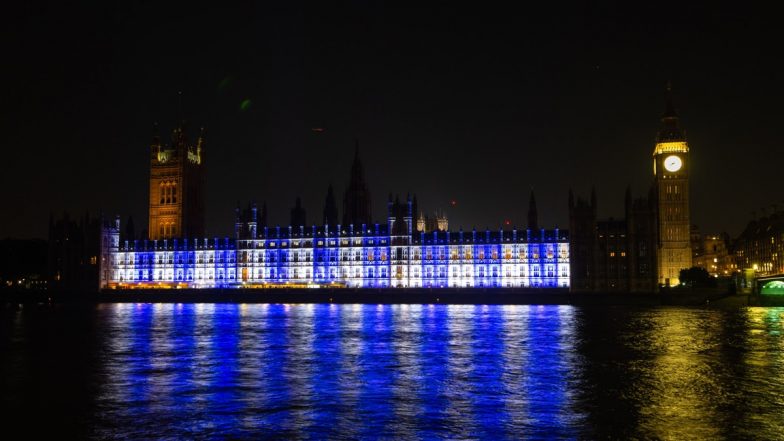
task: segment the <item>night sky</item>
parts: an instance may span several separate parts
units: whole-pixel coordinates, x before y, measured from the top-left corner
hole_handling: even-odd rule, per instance
[[[783,95],[781,73],[781,33],[771,11],[734,7],[652,4],[648,10],[552,3],[551,9],[520,2],[515,10],[476,1],[465,7],[449,1],[403,8],[392,2],[359,2],[274,6],[265,2],[207,9],[194,3],[162,7],[158,2],[28,5],[4,13],[0,36],[3,53],[0,131],[2,186],[0,237],[46,237],[49,212],[133,214],[138,232],[147,225],[149,143],[155,121],[166,135],[180,120],[179,90],[184,114],[194,138],[200,126],[207,127],[208,230],[212,236],[231,234],[236,202],[268,201],[270,224],[287,224],[295,198],[301,195],[310,223],[319,221],[328,184],[333,183],[340,198],[347,183],[354,142],[358,138],[377,221],[385,220],[388,193],[416,193],[422,210],[446,209],[452,228],[497,228],[506,219],[523,228],[530,189],[535,189],[541,225],[568,227],[567,198],[569,188],[586,198],[596,186],[600,217],[623,216],[624,189],[630,184],[635,195],[645,195],[652,179],[651,153],[664,104],[665,81],[672,80],[676,104],[692,150],[691,200],[692,220],[704,232],[739,233],[756,210],[784,202],[781,186]]]

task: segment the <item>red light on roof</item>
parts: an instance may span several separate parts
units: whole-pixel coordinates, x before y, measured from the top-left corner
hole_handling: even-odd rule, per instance
[[[323,128],[311,128],[312,132],[319,133],[324,132],[325,129]]]

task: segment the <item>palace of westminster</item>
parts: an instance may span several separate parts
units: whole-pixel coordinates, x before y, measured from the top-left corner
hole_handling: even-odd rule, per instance
[[[170,144],[154,136],[150,149],[148,237],[138,240],[122,237],[119,219],[103,226],[100,241],[99,284],[101,288],[213,287],[263,288],[283,286],[310,287],[449,287],[568,288],[574,291],[611,291],[648,292],[679,283],[679,270],[692,267],[692,251],[689,205],[689,146],[667,89],[666,107],[652,153],[652,185],[646,197],[633,198],[627,189],[624,219],[597,219],[597,195],[592,191],[588,200],[568,194],[569,230],[539,228],[533,192],[529,204],[527,228],[477,231],[449,230],[447,217],[442,211],[429,218],[419,209],[416,196],[389,197],[385,222],[375,222],[371,212],[371,200],[357,146],[342,204],[341,218],[333,187],[328,189],[320,225],[307,225],[299,199],[292,210],[289,226],[268,226],[266,208],[250,204],[244,209],[237,208],[234,238],[208,238],[205,226],[205,192],[206,140],[203,132],[191,143],[182,124],[172,131]]]

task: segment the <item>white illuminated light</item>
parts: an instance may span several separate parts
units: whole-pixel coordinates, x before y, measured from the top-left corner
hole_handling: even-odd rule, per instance
[[[675,172],[681,169],[682,165],[682,161],[680,157],[675,155],[671,155],[664,159],[664,166],[666,170],[671,172]]]

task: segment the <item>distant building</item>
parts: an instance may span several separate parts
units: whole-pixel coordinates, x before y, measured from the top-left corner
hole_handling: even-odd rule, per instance
[[[421,232],[448,231],[448,218],[443,210],[437,210],[431,215],[425,215],[421,210],[417,219],[416,228],[416,232]]]
[[[157,134],[154,135],[150,150],[149,209],[148,239],[152,240],[167,239],[178,237],[201,237],[205,235],[205,137],[203,128],[194,145],[190,144],[187,138],[184,122],[172,131],[170,144],[163,144]]]
[[[730,240],[729,235],[725,233],[719,234],[700,234],[697,229],[696,242],[694,237],[692,238],[693,266],[703,268],[709,272],[713,277],[727,277],[731,276],[738,271],[737,265],[735,261],[735,256],[730,246]]]
[[[0,289],[25,289],[42,290],[47,288],[47,241],[39,239],[13,239],[8,238],[0,240]]]
[[[749,222],[746,227],[734,243],[734,251],[736,263],[738,270],[752,270],[760,275],[784,274],[784,211],[775,211],[770,214]]]
[[[89,291],[95,291],[99,285],[99,260],[101,256],[101,243],[102,221],[100,217],[91,217],[88,213],[78,219],[72,219],[67,213],[57,220],[51,215],[49,222],[47,271],[48,289],[58,290]]]

